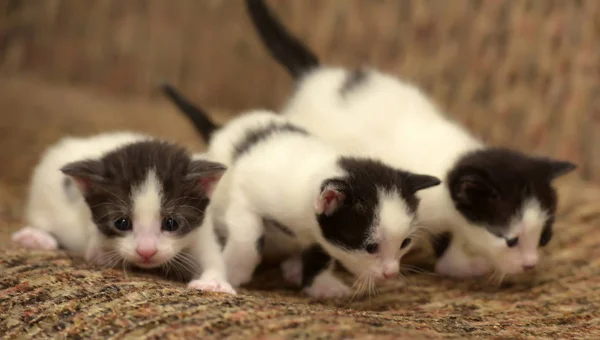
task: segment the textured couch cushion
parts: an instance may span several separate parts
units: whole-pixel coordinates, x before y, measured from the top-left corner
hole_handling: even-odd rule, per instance
[[[460,282],[441,278],[427,273],[407,274],[407,280],[399,280],[379,287],[379,295],[325,303],[309,300],[282,282],[277,269],[265,269],[250,286],[235,297],[187,290],[182,284],[146,275],[127,273],[120,269],[103,270],[89,266],[61,252],[27,252],[20,250],[3,250],[0,257],[0,333],[12,337],[74,337],[145,336],[157,338],[191,336],[205,339],[241,336],[252,338],[323,337],[358,337],[420,338],[488,336],[513,337],[529,336],[554,338],[575,337],[600,338],[600,246],[600,191],[580,183],[562,183],[560,187],[562,201],[556,236],[548,249],[552,254],[536,272],[516,278],[509,278],[499,285],[486,279]]]

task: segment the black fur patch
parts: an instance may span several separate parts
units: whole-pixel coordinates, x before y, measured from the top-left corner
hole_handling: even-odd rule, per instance
[[[224,170],[221,164],[200,160],[192,161],[186,150],[174,144],[155,140],[133,143],[114,150],[98,160],[86,160],[68,164],[61,170],[67,175],[81,179],[88,183],[88,188],[84,194],[85,199],[92,212],[92,217],[100,232],[109,237],[124,236],[127,232],[118,231],[114,226],[115,220],[124,217],[131,218],[133,206],[131,195],[134,189],[140,186],[146,179],[150,171],[155,171],[158,180],[162,187],[161,216],[175,218],[179,223],[179,229],[172,233],[181,237],[201,226],[209,199],[199,183],[203,171]],[[135,220],[132,227],[135,228]]]
[[[265,236],[263,235],[256,240],[256,248],[258,253],[261,254],[263,253],[265,244]]]
[[[247,0],[246,3],[248,12],[253,24],[257,30],[260,38],[274,59],[284,66],[296,80],[306,73],[319,66],[319,61],[315,54],[308,49],[299,39],[291,35],[274,16],[262,0]]]
[[[450,245],[450,244],[452,240],[452,234],[449,232],[445,232],[440,234],[432,236],[432,244],[436,258],[440,258],[446,251]]]
[[[235,146],[235,150],[233,156],[234,161],[238,159],[238,158],[251,150],[254,146],[267,140],[278,134],[288,133],[304,135],[308,135],[307,131],[299,127],[289,123],[272,123],[264,126],[249,130],[241,141]]]
[[[345,97],[352,91],[366,82],[368,78],[368,72],[363,69],[358,69],[347,73],[346,78],[344,82],[340,88],[340,96]]]
[[[310,287],[313,282],[315,277],[325,270],[326,270],[333,260],[325,251],[320,245],[315,244],[309,248],[303,251],[302,256],[302,280],[301,287]]]
[[[415,195],[416,190],[437,185],[441,182],[435,177],[412,174],[408,172],[394,169],[378,161],[358,158],[342,157],[337,164],[347,173],[344,177],[327,181],[323,184],[322,191],[325,185],[331,184],[346,195],[344,203],[330,216],[323,214],[317,216],[318,221],[324,237],[331,242],[352,250],[363,249],[375,220],[379,205],[379,191],[390,192],[399,192],[414,218],[417,209],[419,200]]]
[[[539,246],[542,247],[546,246],[549,243],[553,236],[553,232],[554,216],[551,216],[546,222],[542,231],[541,238],[540,236]]]
[[[263,218],[263,224],[267,229],[271,229],[271,228],[278,231],[291,237],[295,237],[296,236],[294,232],[287,227],[280,223],[272,219],[269,219]]]
[[[447,182],[455,207],[466,219],[472,223],[485,226],[492,234],[503,237],[512,218],[519,214],[524,203],[529,199],[536,199],[544,210],[551,216],[555,214],[557,203],[556,191],[550,186],[553,179],[574,169],[574,165],[570,163],[528,156],[519,152],[500,148],[488,148],[469,153],[462,157],[448,174]],[[551,237],[552,221],[545,226],[547,238]]]

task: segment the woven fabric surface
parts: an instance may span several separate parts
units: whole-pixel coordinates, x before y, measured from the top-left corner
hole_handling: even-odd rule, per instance
[[[502,338],[600,338],[600,246],[600,205],[600,191],[572,183],[560,185],[564,200],[559,217],[556,236],[549,249],[551,255],[536,273],[507,279],[500,285],[487,279],[459,282],[425,273],[407,274],[407,278],[380,286],[376,295],[322,303],[308,299],[283,282],[277,269],[267,269],[258,273],[257,279],[235,297],[191,291],[179,283],[116,269],[106,270],[89,266],[61,252],[35,252],[7,249],[0,252],[0,333],[8,337],[54,338],[58,337],[97,338],[136,336],[151,338],[260,338],[270,339],[293,338],[430,338],[453,337],[463,338],[480,336]]]

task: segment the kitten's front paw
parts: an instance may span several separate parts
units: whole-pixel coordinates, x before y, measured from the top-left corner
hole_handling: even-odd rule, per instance
[[[302,259],[299,257],[292,257],[281,263],[281,268],[283,276],[286,280],[296,285],[300,285],[302,278]]]
[[[198,290],[216,292],[227,293],[231,294],[236,295],[236,292],[230,284],[224,281],[215,279],[199,279],[191,281],[188,285],[188,288],[192,289],[196,289]]]
[[[330,273],[323,273],[315,278],[312,285],[309,287],[304,288],[304,292],[310,296],[317,299],[329,299],[346,297],[351,294],[351,289],[345,284],[340,280],[334,276]]]
[[[45,231],[38,229],[30,227],[25,227],[20,230],[12,235],[12,242],[26,248],[31,249],[35,249],[54,250],[58,249],[58,243],[56,239],[51,235]]]

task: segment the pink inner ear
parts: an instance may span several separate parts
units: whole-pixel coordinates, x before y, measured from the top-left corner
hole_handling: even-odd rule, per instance
[[[218,183],[222,176],[222,174],[218,174],[220,175],[213,175],[200,178],[199,181],[200,185],[205,192],[207,196],[207,197],[211,198],[214,191]]]
[[[83,178],[73,177],[71,177],[74,181],[77,187],[81,193],[85,195],[86,192],[90,189],[91,185],[91,180]]]
[[[330,215],[336,210],[344,199],[344,195],[338,191],[333,189],[325,189],[320,195],[317,201],[315,206],[317,214],[321,214]]]

